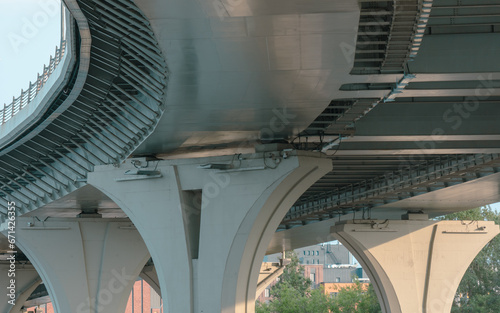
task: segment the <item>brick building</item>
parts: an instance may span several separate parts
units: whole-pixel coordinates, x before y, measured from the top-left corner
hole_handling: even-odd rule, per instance
[[[366,274],[355,262],[355,260],[350,252],[342,245],[338,243],[323,244],[305,247],[295,250],[300,262],[304,267],[304,276],[309,278],[312,282],[313,289],[323,284],[326,292],[333,294],[339,288],[351,285],[354,274],[363,282],[368,281]],[[128,301],[125,313],[163,313],[161,297],[144,280],[138,279],[135,284]],[[31,306],[23,311],[23,313],[54,313],[49,297],[43,297],[35,304],[28,302]],[[270,300],[270,289],[278,280],[274,280],[257,299],[262,302]],[[264,262],[278,262],[282,254],[274,254],[265,257]]]
[[[125,312],[126,313],[163,313],[161,297],[155,291],[146,281],[139,279],[135,283],[129,298]],[[47,303],[36,304],[24,309],[22,313],[55,313],[49,298],[46,298]],[[27,305],[31,305],[29,301]]]
[[[354,284],[350,283],[321,283],[322,288],[323,286],[324,293],[329,295],[332,296],[336,296],[341,289],[350,287]],[[361,283],[361,286],[364,291],[367,291],[368,289],[369,284],[367,283]]]
[[[352,285],[354,275],[362,282],[370,282],[366,274],[360,266],[356,263],[354,258],[347,248],[338,242],[334,242],[304,247],[294,250],[298,258],[300,263],[304,268],[304,276],[310,279],[312,283],[312,287],[316,288],[321,285],[326,286],[331,289],[336,288],[335,286],[344,287]],[[265,302],[270,300],[270,289],[279,279],[272,282],[257,299],[261,302]],[[279,253],[264,257],[264,262],[278,262],[282,255]]]

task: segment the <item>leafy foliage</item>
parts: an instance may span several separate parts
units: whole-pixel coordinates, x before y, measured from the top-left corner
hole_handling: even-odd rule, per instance
[[[286,258],[290,259],[290,263],[286,267],[283,272],[278,283],[272,288],[271,292],[271,296],[275,297],[281,294],[280,293],[281,289],[290,287],[298,292],[299,294],[304,295],[311,285],[312,281],[304,276],[304,267],[300,265],[299,260],[294,251],[286,251]]]
[[[356,278],[354,281],[354,285],[340,290],[336,298],[332,298],[332,305],[330,309],[332,313],[349,313],[354,312],[373,313],[382,312],[376,295],[371,285],[369,286],[368,291],[364,290],[362,285]]]
[[[499,312],[500,304],[500,237],[497,236],[485,246],[472,262],[464,275],[460,284],[457,290],[457,298],[461,296],[461,302],[453,304],[452,313],[458,313],[467,312],[482,313]],[[450,220],[495,221],[498,225],[500,222],[500,215],[489,207],[484,207],[450,214],[441,219]]]
[[[257,302],[256,309],[256,313],[326,313],[330,312],[335,313],[340,312],[344,313],[355,312],[376,313],[381,312],[376,296],[373,289],[369,289],[367,293],[363,288],[360,282],[356,279],[353,287],[345,288],[340,290],[336,297],[331,297],[325,294],[323,288],[311,289],[311,281],[304,277],[304,268],[301,266],[297,257],[293,252],[287,252],[287,257],[292,260],[287,266],[280,278],[279,282],[271,288],[271,296],[274,298],[268,303],[261,303]]]
[[[369,313],[377,313],[381,312],[379,303],[372,286],[369,286],[368,291],[364,290],[361,283],[355,279],[355,285],[340,290],[335,297],[326,296],[321,288],[311,290],[311,281],[304,277],[304,269],[300,264],[296,255],[292,252],[287,252],[287,257],[291,258],[291,262],[284,271],[279,282],[271,290],[272,300],[268,303],[256,303],[256,313],[348,313],[356,312]],[[466,272],[457,290],[457,298],[461,297],[460,303],[454,303],[451,313],[500,313],[500,236],[497,236],[483,248],[473,261]],[[484,207],[466,211],[450,214],[440,218],[440,220],[451,220],[494,221],[500,225],[500,214],[488,207]]]

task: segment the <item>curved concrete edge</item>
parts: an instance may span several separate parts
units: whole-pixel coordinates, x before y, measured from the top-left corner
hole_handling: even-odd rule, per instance
[[[12,267],[13,263],[3,261],[0,264],[0,286],[2,293],[0,303],[0,313],[20,313],[23,306],[28,298],[41,282],[39,275],[35,268],[30,264],[22,264],[18,262],[14,263],[15,267]],[[15,298],[8,297],[11,291],[11,290],[15,290]],[[14,289],[10,289],[12,285]]]
[[[74,28],[73,21],[67,9],[65,9],[64,23],[65,27],[65,31],[68,35],[66,39],[66,50],[61,60],[42,88],[32,101],[28,104],[9,120],[0,125],[0,148],[12,144],[13,140],[18,140],[15,145],[16,146],[25,141],[22,137],[24,131],[30,125],[39,120],[48,109],[52,103],[70,80],[73,69],[76,63],[76,58],[74,46],[74,40],[73,36]],[[9,148],[6,152],[13,148]]]
[[[144,44],[143,50],[147,52],[149,47],[154,49],[141,55],[133,52],[142,50],[125,40],[120,49],[127,50],[128,54],[123,55],[122,50],[113,51],[116,58],[131,58],[127,64],[122,64],[124,72],[118,71],[116,75],[127,75],[130,70],[135,77],[131,80],[125,79],[132,88],[138,91],[141,95],[134,95],[114,85],[115,75],[109,78],[105,83],[116,88],[109,97],[109,103],[100,102],[96,110],[84,109],[90,113],[90,118],[79,122],[78,127],[89,137],[82,137],[78,131],[74,134],[85,142],[75,143],[71,134],[60,138],[51,144],[62,146],[66,151],[62,152],[47,149],[39,154],[34,153],[39,159],[46,157],[51,159],[50,164],[44,161],[40,167],[31,163],[19,162],[12,166],[7,162],[16,158],[8,153],[6,149],[2,151],[8,160],[0,160],[9,166],[8,175],[12,175],[11,182],[21,187],[0,199],[0,221],[4,221],[8,200],[15,200],[20,214],[33,211],[86,185],[86,176],[96,165],[107,164],[118,164],[129,156],[137,146],[145,140],[156,126],[164,111],[164,99],[168,78],[168,70],[165,60],[159,50],[155,51],[154,37]],[[80,36],[78,73],[73,73],[71,80],[72,88],[68,96],[46,119],[35,126],[23,139],[35,140],[40,136],[43,140],[47,140],[41,132],[50,126],[52,133],[58,134],[58,125],[52,127],[51,123],[64,118],[73,105],[86,101],[85,97],[80,95],[87,88],[95,88],[95,82],[87,80],[91,65],[91,52],[92,40],[104,40],[99,36],[108,34],[104,21],[114,18],[102,14],[102,19],[95,20],[92,12],[88,12],[87,7],[79,8],[79,1],[69,0],[65,3],[76,21]],[[133,64],[134,60],[149,63],[148,68],[152,71],[151,78],[160,86],[153,90],[144,90],[139,87],[142,83],[141,74],[149,73],[136,68]],[[101,128],[100,121],[111,118],[116,123],[107,123]],[[126,33],[126,29],[119,28],[115,40],[119,41],[120,33]],[[78,148],[67,147],[62,141],[68,140]],[[40,172],[43,180],[30,174],[34,170]],[[139,17],[139,24],[148,27],[148,21]],[[95,125],[103,130],[93,133]],[[29,181],[22,176],[27,175],[34,179]],[[83,127],[89,127],[91,132],[87,131]],[[111,116],[107,113],[108,109],[112,112]],[[90,25],[94,25],[90,34]],[[129,100],[123,100],[121,94]],[[24,146],[15,146],[16,150]],[[99,52],[93,50],[92,55]],[[78,164],[82,160],[85,165]],[[7,185],[2,188],[9,190]],[[118,102],[112,100],[118,98]]]
[[[181,312],[219,311],[224,312],[251,312],[254,302],[260,266],[270,239],[284,215],[302,191],[331,169],[331,161],[317,153],[291,152],[282,160],[278,151],[239,156],[239,161],[232,156],[177,160],[163,160],[153,165],[158,174],[148,177],[132,177],[123,173],[134,168],[132,164],[126,163],[117,168],[110,165],[97,167],[89,174],[88,183],[99,189],[116,202],[129,217],[140,232],[153,258],[161,287],[164,301],[170,311]],[[234,162],[235,167],[226,171],[212,166]],[[274,166],[264,159],[270,154],[279,159]]]
[[[273,187],[269,188],[270,195],[263,194],[254,204],[241,224],[235,237],[230,252],[226,261],[226,267],[222,290],[222,308],[224,313],[237,312],[253,312],[255,308],[255,302],[258,279],[262,263],[268,246],[275,232],[285,215],[298,198],[313,184],[332,169],[332,163],[330,159],[324,158],[320,154],[306,153],[300,152],[297,156],[299,165],[282,180],[276,182]],[[238,273],[238,277],[235,281],[231,271]],[[237,270],[232,267],[238,266]]]
[[[17,296],[16,303],[11,309],[8,313],[22,313],[22,309],[25,303],[29,297],[42,282],[42,280],[39,276],[38,278],[34,280],[32,284],[25,289]]]
[[[0,155],[7,153],[31,139],[39,133],[73,103],[81,92],[86,81],[90,62],[90,58],[91,38],[89,26],[86,18],[81,11],[76,0],[65,0],[67,10],[70,12],[69,20],[74,19],[78,27],[81,40],[80,47],[80,52],[77,77],[74,85],[68,97],[49,117],[29,133],[23,135],[23,130],[41,118],[64,87],[66,83],[70,80],[73,68],[76,64],[78,57],[74,54],[77,52],[75,39],[71,35],[74,30],[74,23],[66,23],[70,29],[68,35],[71,40],[67,46],[68,52],[63,65],[66,72],[63,79],[57,87],[55,85],[44,91],[44,99],[40,100],[40,103],[33,112],[28,112],[29,117],[24,116],[25,120],[8,132],[8,137],[3,136],[0,140],[0,147],[16,141],[15,144],[11,144],[8,148],[1,150]],[[8,122],[1,127],[8,126]],[[56,71],[60,68],[59,66]]]
[[[151,286],[158,295],[161,295],[161,289],[157,273],[155,268],[154,265],[146,265],[143,269],[139,275],[139,276]]]
[[[19,227],[17,233],[19,247],[27,255],[42,278],[56,311],[60,313],[66,312],[87,313],[95,312],[112,313],[124,312],[134,283],[150,257],[146,247],[139,233],[131,224],[129,219],[64,218],[55,219],[39,222],[31,218],[19,218],[19,222],[26,224],[32,221],[33,227]],[[61,257],[61,251],[65,252],[66,257]]]
[[[499,227],[492,221],[458,221],[450,220],[440,221],[420,219],[411,216],[408,220],[357,220],[347,221],[332,227],[331,231],[356,257],[368,274],[375,287],[383,312],[420,313],[433,313],[450,312],[453,302],[454,295],[467,268],[482,248],[500,232]]]

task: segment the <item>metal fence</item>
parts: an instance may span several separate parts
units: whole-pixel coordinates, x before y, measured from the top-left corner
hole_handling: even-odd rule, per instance
[[[0,125],[4,124],[24,108],[36,97],[58,65],[61,61],[66,51],[66,40],[61,40],[60,47],[56,47],[55,55],[51,57],[48,65],[44,65],[43,73],[37,73],[37,78],[35,82],[30,82],[29,86],[26,90],[22,89],[20,96],[16,98],[14,96],[11,104],[4,104],[3,110],[0,110]]]

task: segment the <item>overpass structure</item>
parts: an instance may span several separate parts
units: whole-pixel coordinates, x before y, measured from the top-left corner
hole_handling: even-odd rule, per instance
[[[64,49],[43,88],[20,97],[20,103],[3,109],[0,137],[0,218],[4,234],[14,236],[19,252],[18,266],[30,259],[41,280],[29,265],[19,272],[15,294],[19,304],[0,306],[4,312],[19,312],[22,304],[42,279],[58,312],[122,312],[134,279],[139,275],[147,276],[161,292],[167,312],[253,312],[257,280],[263,255],[338,238],[352,250],[371,276],[384,312],[447,312],[462,274],[479,249],[498,233],[498,226],[485,222],[436,222],[428,218],[500,201],[500,130],[498,125],[500,93],[499,31],[500,3],[494,0],[292,1],[234,0],[197,1],[113,0],[107,1],[65,0]],[[8,239],[0,241],[7,264],[10,252]]]

